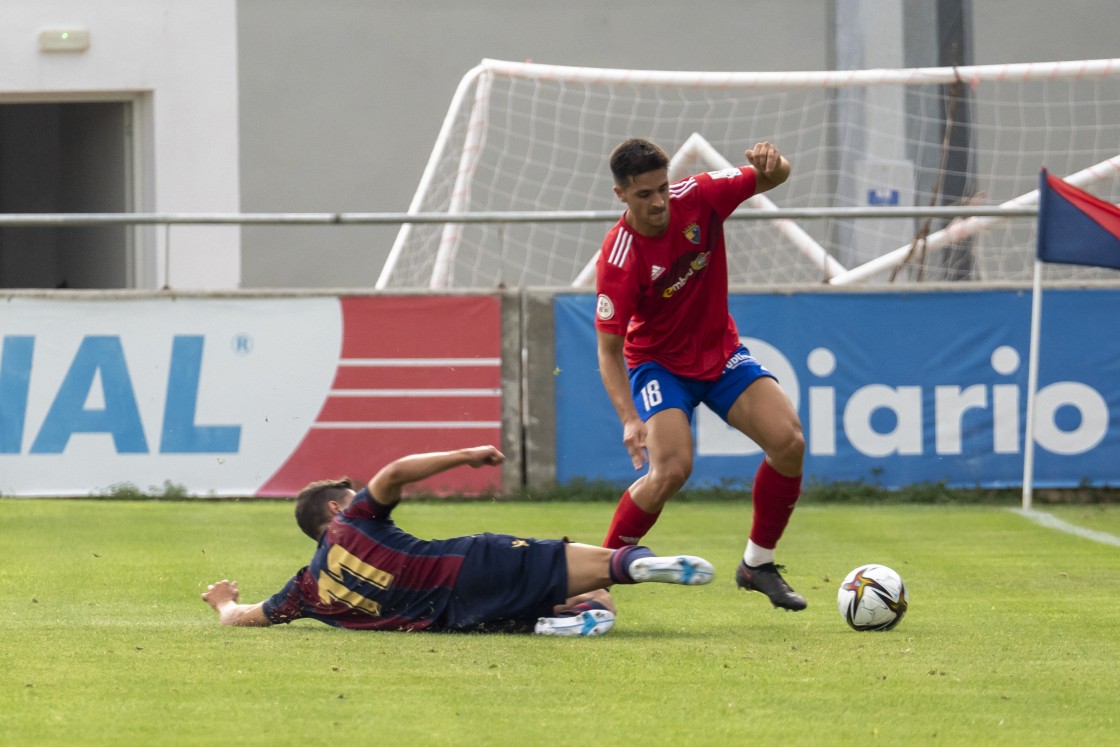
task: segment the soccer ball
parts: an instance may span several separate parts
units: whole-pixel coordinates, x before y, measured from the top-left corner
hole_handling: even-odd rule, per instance
[[[908,609],[908,593],[901,577],[891,568],[876,564],[859,566],[848,574],[840,585],[838,593],[838,606],[840,614],[851,627],[858,631],[884,631],[893,629],[902,619]]]

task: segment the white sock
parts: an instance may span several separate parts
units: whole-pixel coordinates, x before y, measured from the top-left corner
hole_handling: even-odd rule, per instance
[[[773,548],[764,548],[749,540],[746,547],[743,558],[747,566],[756,567],[768,563],[774,562],[775,555]]]

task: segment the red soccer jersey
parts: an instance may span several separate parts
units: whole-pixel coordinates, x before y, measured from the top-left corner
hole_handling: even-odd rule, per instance
[[[742,202],[756,193],[755,169],[745,166],[692,176],[670,186],[670,222],[665,232],[657,237],[644,237],[631,228],[623,216],[607,234],[597,261],[597,331],[625,336],[624,351],[629,368],[654,360],[679,376],[702,380],[716,380],[740,342],[738,331],[728,311],[728,274],[723,222]]]

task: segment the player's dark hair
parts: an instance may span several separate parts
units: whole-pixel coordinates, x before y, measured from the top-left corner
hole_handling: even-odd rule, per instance
[[[625,188],[636,177],[642,174],[667,168],[670,160],[666,151],[654,143],[644,138],[629,138],[615,147],[610,156],[609,164],[616,185]]]
[[[294,512],[297,523],[302,531],[313,540],[318,541],[320,536],[323,524],[328,523],[332,517],[327,505],[331,501],[343,502],[347,498],[347,493],[353,486],[349,477],[332,480],[324,480],[311,483],[300,492],[296,499]]]

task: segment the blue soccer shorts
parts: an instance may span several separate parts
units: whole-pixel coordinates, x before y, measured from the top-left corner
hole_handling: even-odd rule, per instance
[[[750,355],[749,350],[741,345],[729,359],[719,378],[712,381],[704,381],[678,376],[656,362],[646,362],[630,370],[629,374],[632,396],[639,415],[644,422],[658,412],[673,408],[683,410],[691,422],[694,410],[701,403],[705,404],[725,421],[732,405],[747,387],[760,377],[770,377],[776,380],[776,376]]]
[[[471,537],[474,541],[466,554],[454,587],[446,615],[445,627],[454,630],[467,630],[495,623],[507,623],[513,629],[530,628],[539,616],[550,616],[555,605],[562,604],[567,598],[568,577],[565,540],[523,538],[502,534],[483,533]]]

